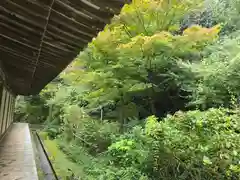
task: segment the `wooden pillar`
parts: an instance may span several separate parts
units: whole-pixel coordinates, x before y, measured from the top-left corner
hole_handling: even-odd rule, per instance
[[[14,95],[11,95],[10,107],[9,114],[9,121],[7,122],[9,122],[8,126],[10,126],[13,121],[14,110],[15,104],[15,99]]]
[[[3,131],[4,133],[7,127],[7,118],[9,107],[9,96],[10,98],[9,94],[10,95],[8,91],[6,89],[6,100],[4,104],[5,108],[4,107],[3,121],[3,127],[4,125],[3,129],[4,129]]]
[[[10,116],[11,120],[10,118],[10,123],[13,123],[14,119],[13,120],[14,116],[15,105],[15,101],[16,99],[14,95],[12,97],[12,104],[11,108],[12,106],[11,111],[11,118]]]
[[[1,83],[0,88],[0,114],[1,112],[2,106],[2,102],[3,96],[2,98],[3,94],[3,86]],[[0,135],[1,137],[1,133],[2,129],[1,131],[2,127],[2,119],[0,119]],[[0,118],[1,118],[1,117],[0,116]]]
[[[11,102],[10,111],[9,122],[9,126],[12,122],[13,114],[14,113],[13,110],[13,94],[11,97]]]
[[[7,129],[8,128],[10,124],[11,114],[12,98],[12,95],[13,94],[9,93],[9,99],[7,113],[7,117],[6,128],[4,129]]]
[[[9,109],[10,105],[9,107],[10,103],[10,94],[8,91],[8,98],[6,106],[7,104],[6,108],[6,112],[5,123],[5,131],[7,129],[8,125],[8,119],[9,113]]]
[[[3,86],[2,91],[1,105],[0,110],[0,121],[1,127],[0,132],[1,136],[4,132],[4,127],[3,129],[4,125],[4,112],[5,106],[6,94],[6,90]]]
[[[8,128],[10,123],[10,121],[9,123],[10,119],[11,113],[10,115],[11,111],[11,99],[12,97],[10,92],[9,99],[8,112],[7,117],[7,121],[6,128]]]

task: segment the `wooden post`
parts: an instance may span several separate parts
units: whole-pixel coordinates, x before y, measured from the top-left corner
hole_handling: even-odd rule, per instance
[[[16,98],[13,94],[13,98],[11,99],[13,99],[12,106],[11,121],[12,124],[14,122],[14,118],[15,104]]]
[[[7,120],[7,124],[6,129],[10,126],[11,122],[12,112],[12,94],[10,93],[9,97],[10,95],[9,103],[8,114],[7,118],[8,116]]]
[[[0,85],[0,113],[2,108],[2,103],[1,103],[3,98],[2,96],[3,95],[3,84]],[[2,128],[2,119],[0,119],[0,136],[1,136],[1,128]],[[2,118],[0,117],[0,118]]]
[[[6,91],[4,87],[2,89],[1,107],[0,108],[0,122],[1,126],[0,133],[2,135],[4,131],[4,127],[3,129],[4,125],[4,113],[5,105],[6,95]]]
[[[6,100],[4,104],[5,108],[4,107],[4,112],[3,116],[4,114],[3,119],[3,128],[4,130],[3,131],[4,133],[7,127],[7,118],[9,106],[9,96],[10,98],[9,93],[6,89]]]

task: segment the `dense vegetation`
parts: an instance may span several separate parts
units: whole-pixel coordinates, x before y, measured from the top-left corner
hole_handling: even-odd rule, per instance
[[[235,0],[134,0],[132,4],[125,6],[119,16],[114,17],[111,24],[106,27],[59,77],[51,83],[38,96],[18,97],[15,118],[19,121],[26,121],[30,123],[45,124],[45,130],[41,133],[59,176],[64,179],[109,180],[202,180],[225,179],[236,180],[240,179],[240,115],[238,102],[240,93],[240,26],[240,0]]]

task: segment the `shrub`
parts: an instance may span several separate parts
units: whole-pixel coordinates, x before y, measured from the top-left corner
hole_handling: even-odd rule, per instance
[[[220,179],[236,179],[240,178],[240,166],[239,162],[240,158],[240,126],[239,114],[233,113],[231,114],[227,109],[211,109],[205,112],[198,111],[178,112],[174,116],[169,116],[159,122],[157,120],[154,116],[147,118],[146,124],[144,129],[139,128],[137,134],[135,129],[131,135],[127,134],[109,147],[109,155],[112,156],[114,165],[122,167],[133,167],[139,170],[144,174],[147,174],[149,178],[154,179]]]
[[[78,144],[86,148],[90,154],[95,155],[102,152],[106,151],[108,147],[112,142],[112,139],[119,134],[119,126],[117,123],[105,121],[101,122],[97,120],[91,119],[82,119],[78,124],[75,130],[75,136],[74,138]]]

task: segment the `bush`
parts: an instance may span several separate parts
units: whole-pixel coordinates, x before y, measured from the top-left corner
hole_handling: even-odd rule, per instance
[[[108,147],[112,142],[112,139],[120,133],[119,129],[119,125],[117,123],[104,121],[102,122],[92,119],[82,119],[78,124],[75,130],[74,129],[75,133],[74,138],[77,143],[81,146],[85,147],[88,151],[90,154],[95,155],[102,152],[106,151]]]
[[[174,116],[169,116],[159,122],[154,116],[148,118],[144,129],[138,128],[137,133],[135,128],[130,136],[129,133],[110,146],[108,152],[113,159],[113,165],[123,167],[134,167],[143,173],[141,174],[147,174],[149,178],[154,179],[221,179],[240,179],[240,125],[239,114],[231,113],[225,109],[211,109],[205,112],[198,111],[178,112]]]
[[[158,179],[171,180],[187,179],[206,180],[214,179],[223,180],[238,180],[240,176],[240,112],[226,109],[211,109],[203,112],[197,110],[185,112],[180,111],[173,115],[170,115],[160,121],[155,116],[151,116],[146,119],[144,127],[140,126],[133,127],[131,131],[120,134],[110,127],[114,127],[108,122],[98,123],[96,120],[94,125],[86,121],[82,124],[86,127],[80,129],[82,141],[76,139],[70,142],[65,142],[60,139],[55,141],[55,146],[59,147],[58,152],[61,156],[55,156],[55,161],[61,163],[61,159],[63,155],[60,150],[64,153],[64,161],[69,160],[69,168],[77,177],[81,170],[81,178],[87,180],[95,179],[112,180],[122,179],[125,180],[160,180]],[[45,141],[48,147],[50,141]],[[104,144],[104,149],[99,150]],[[54,150],[50,153],[54,156]],[[91,146],[85,143],[91,143]],[[106,145],[105,141],[109,142]]]

